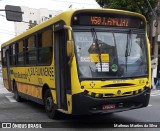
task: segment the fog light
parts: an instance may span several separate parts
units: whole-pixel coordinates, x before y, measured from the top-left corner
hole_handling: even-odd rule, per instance
[[[86,94],[90,93],[86,90],[84,90],[84,94],[88,95]]]
[[[96,94],[92,92],[91,95],[93,97],[95,97]]]
[[[81,89],[84,89],[84,86],[81,86]]]
[[[99,94],[99,97],[103,97],[103,94]]]

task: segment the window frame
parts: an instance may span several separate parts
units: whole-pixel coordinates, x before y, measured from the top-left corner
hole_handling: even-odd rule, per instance
[[[25,55],[25,65],[28,66],[36,66],[37,64],[37,37],[35,32],[34,34],[32,34],[28,36],[24,39],[25,43],[25,51],[24,49]],[[36,55],[36,58],[35,63],[33,63],[31,64],[26,61],[29,61],[28,57],[29,59],[28,54],[29,53],[33,52],[34,51]],[[29,38],[32,38],[30,37],[34,37],[34,41],[35,45],[34,47],[36,47],[32,50],[28,50],[28,42]],[[26,43],[26,41],[27,41],[27,42]]]
[[[53,59],[54,49],[54,32],[53,28],[54,28],[53,24],[51,25],[50,25],[33,33],[26,36],[22,38],[17,40],[10,44],[6,46],[2,47],[2,51],[8,46],[9,46],[10,52],[9,57],[10,55],[10,67],[22,67],[39,66],[50,66],[52,64],[54,57]],[[42,34],[44,32],[48,30],[51,30],[52,31],[51,38],[51,46],[47,47],[43,47],[46,48],[51,48],[52,51],[51,52],[52,57],[50,63],[38,63],[39,54],[38,53],[39,49],[43,49],[44,48],[39,48],[38,34]],[[31,51],[29,51],[28,52],[27,45],[28,43],[27,42],[30,37],[31,37],[34,36],[35,40],[34,39],[35,43],[35,47],[34,50],[30,50],[36,52],[36,60],[34,64],[30,64],[28,63],[27,65],[27,53]],[[19,42],[22,41],[23,43],[23,50],[22,52],[18,52],[18,42]],[[18,55],[19,55],[22,54],[23,56],[23,64],[19,64],[18,61]],[[15,53],[13,56],[13,45],[15,45]],[[13,64],[12,65],[11,60],[13,63],[13,57],[15,57],[15,63]],[[3,52],[1,52],[2,56],[2,62],[4,61],[3,59]],[[4,68],[5,66],[6,68],[6,64],[2,64]],[[41,35],[41,39],[42,41],[42,37]],[[4,58],[5,60],[6,58],[6,57]]]
[[[52,30],[51,38],[52,36],[51,41],[52,39],[51,44],[51,46],[46,47],[39,47],[39,44],[37,44],[37,65],[40,66],[50,66],[51,65],[53,61],[54,47],[54,36],[53,29],[53,25],[52,25],[50,26],[49,26],[45,28],[44,29],[39,31],[38,33],[37,31],[37,38],[38,40],[38,35],[41,34],[41,46],[43,45],[42,40],[43,42],[42,38],[43,40],[42,35],[42,33],[47,31],[48,30]],[[52,49],[51,54],[52,52],[52,57],[50,63],[39,63],[39,50],[42,50],[44,48],[48,48]]]

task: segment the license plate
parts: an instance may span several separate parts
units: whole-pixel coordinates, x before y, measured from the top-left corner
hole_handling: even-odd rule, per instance
[[[115,107],[115,104],[105,104],[107,105],[103,105],[102,108],[104,110],[115,109],[116,105]]]

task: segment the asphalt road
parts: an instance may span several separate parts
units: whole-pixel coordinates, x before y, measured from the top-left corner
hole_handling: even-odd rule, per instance
[[[159,122],[160,125],[160,90],[152,90],[150,102],[148,107],[117,113],[112,114],[108,115],[102,115],[82,116],[61,115],[61,119],[57,120],[55,120],[49,119],[45,112],[44,107],[40,105],[30,101],[18,102],[14,101],[13,94],[9,92],[4,88],[2,79],[0,76],[0,122],[36,122],[34,123],[45,122],[46,126],[47,124],[53,127],[63,130],[68,130],[79,129],[79,127],[83,127],[87,129],[88,130],[106,130],[105,124],[112,123],[132,123],[137,122],[139,123],[144,122],[146,123]],[[153,129],[147,128],[118,128],[119,131],[124,130],[160,130],[157,128],[151,128]],[[117,130],[117,128],[111,128],[107,130],[113,131],[111,130]],[[144,123],[142,123],[143,125],[144,127]],[[51,122],[53,123],[48,123]],[[68,123],[70,124],[65,124]]]

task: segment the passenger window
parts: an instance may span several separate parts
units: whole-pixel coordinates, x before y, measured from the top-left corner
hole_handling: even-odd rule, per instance
[[[2,51],[2,65],[5,66],[6,66],[6,53],[5,55],[6,51],[6,48],[3,48]]]
[[[16,52],[16,44],[12,44],[10,47],[10,65],[12,65],[12,66],[16,65],[16,55],[17,57]]]
[[[30,36],[32,37],[28,38],[28,43],[27,47],[28,51],[34,50],[36,47],[35,40],[35,36]]]
[[[37,61],[37,54],[36,43],[35,36],[32,36],[27,39],[29,40],[26,40],[27,49],[25,50],[27,50],[26,55],[26,64],[31,65],[35,65]]]
[[[17,60],[18,64],[19,65],[24,65],[24,59],[23,46],[23,40],[22,40],[18,42],[18,62]]]
[[[52,60],[53,52],[53,35],[52,31],[53,33],[52,29],[48,29],[50,30],[47,30],[39,34],[38,35],[39,42],[38,43],[38,64],[43,64],[47,65],[51,64]]]

